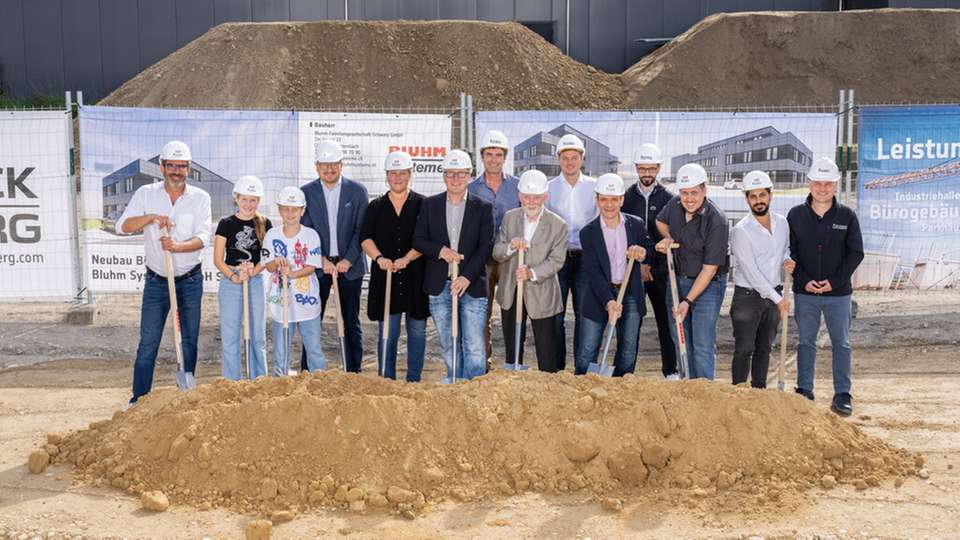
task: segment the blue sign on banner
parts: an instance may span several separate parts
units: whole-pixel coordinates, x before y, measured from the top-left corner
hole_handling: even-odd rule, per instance
[[[960,106],[911,106],[907,107],[866,107],[860,109],[857,208],[863,231],[867,259],[890,260],[887,270],[881,270],[882,263],[878,262],[876,287],[888,287],[887,277],[902,285],[923,288],[955,287],[960,269],[960,140]]]

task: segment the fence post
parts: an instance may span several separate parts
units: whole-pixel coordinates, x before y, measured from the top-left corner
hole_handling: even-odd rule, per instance
[[[834,160],[839,165],[843,163],[843,136],[844,122],[846,115],[845,105],[846,99],[846,93],[845,89],[839,89],[839,99],[837,111],[837,122],[836,145]]]
[[[87,249],[85,232],[82,226],[82,222],[79,218],[78,213],[74,210],[76,229],[78,233],[77,246],[78,244],[78,267],[80,275],[80,289],[78,292],[78,297],[85,289],[86,293],[86,303],[92,307],[94,300],[92,293],[91,285],[89,281],[89,272],[86,271],[87,256]],[[79,116],[84,104],[82,91],[76,91],[76,102],[79,124]],[[82,188],[81,167],[77,166],[75,175],[76,181],[76,186],[79,186],[79,194],[82,195]],[[75,163],[79,163],[79,155],[77,152]],[[71,137],[73,132],[71,122]]]
[[[846,137],[847,145],[845,175],[846,204],[850,207],[852,196],[851,190],[852,166],[853,132],[854,96],[854,90],[849,88],[848,93],[847,122],[847,130]]]
[[[473,96],[468,94],[467,97],[467,137],[465,145],[471,155],[475,149],[474,147],[475,135],[473,103]]]
[[[459,131],[460,131],[458,144],[458,148],[464,148],[465,146],[464,142],[466,138],[466,94],[462,92],[460,94],[460,107],[459,118],[460,122]]]

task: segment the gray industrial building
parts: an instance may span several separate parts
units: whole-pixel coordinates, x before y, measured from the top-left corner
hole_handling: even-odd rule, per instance
[[[104,177],[102,182],[104,226],[110,230],[129,203],[135,191],[141,186],[162,181],[163,177],[159,164],[159,155],[148,160],[137,159]],[[212,216],[215,224],[222,217],[235,213],[235,204],[233,198],[234,183],[195,162],[191,166],[191,171],[186,183],[200,188],[210,194]]]
[[[618,73],[708,15],[723,12],[775,10],[828,11],[843,9],[894,7],[957,7],[957,0],[148,0],[0,0],[0,90],[8,96],[63,95],[64,91],[82,90],[88,103],[101,98],[143,70],[215,26],[225,22],[340,20],[437,20],[452,19],[521,22],[577,60],[610,73]]]
[[[762,170],[768,173],[775,184],[800,184],[805,182],[804,176],[812,163],[813,153],[804,143],[791,132],[782,133],[770,126],[737,135],[698,147],[696,154],[683,154],[671,158],[671,170],[674,174],[678,168],[688,163],[698,163],[706,169],[711,184],[723,184],[729,181],[740,181],[746,173],[752,170]]]
[[[560,175],[560,169],[556,155],[556,150],[559,139],[566,134],[573,134],[583,140],[586,150],[582,169],[584,174],[595,177],[608,172],[616,172],[619,162],[616,156],[612,155],[608,146],[592,138],[580,131],[566,124],[561,125],[547,132],[540,132],[526,139],[514,147],[514,174],[518,175],[527,170],[537,169],[544,173],[549,179]]]

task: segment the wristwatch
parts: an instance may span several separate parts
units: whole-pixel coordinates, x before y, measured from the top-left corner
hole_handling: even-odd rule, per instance
[[[689,306],[692,307],[694,306],[694,301],[685,296],[682,299],[681,297],[681,302],[685,302],[688,303]]]
[[[378,263],[379,259],[383,257],[381,253],[380,255],[379,255],[373,259],[373,261],[376,265]]]

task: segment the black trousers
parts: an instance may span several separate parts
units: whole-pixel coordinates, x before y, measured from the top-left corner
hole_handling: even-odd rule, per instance
[[[338,282],[342,306],[341,312],[344,324],[347,372],[360,373],[363,355],[361,326],[359,316],[363,278],[348,280],[341,277]],[[332,288],[332,279],[330,275],[317,272],[319,280],[319,291],[321,299],[321,320],[324,316]],[[307,370],[306,356],[305,351],[301,353],[301,370]],[[328,358],[328,364],[334,362],[338,364],[341,362],[338,342],[338,352],[336,358]],[[331,334],[336,335],[336,323],[333,323]]]
[[[645,293],[652,305],[656,321],[661,358],[662,372],[663,376],[678,373],[676,351],[671,332],[671,321],[667,308],[668,275],[666,271],[660,272],[652,271],[653,281],[644,283]]]
[[[766,388],[770,354],[777,334],[780,318],[776,304],[762,297],[754,290],[736,286],[730,311],[735,341],[735,350],[732,365],[732,383],[737,384],[746,382],[749,374],[752,388]]]
[[[539,371],[557,372],[559,368],[556,363],[557,357],[556,319],[558,315],[539,319],[530,319],[533,331],[538,367]],[[509,365],[514,363],[516,327],[516,300],[510,309],[501,309],[501,320],[504,337],[506,354],[506,361]],[[521,326],[520,351],[521,365],[524,357],[524,345],[526,334],[526,322],[528,318],[525,306],[523,312],[523,322]]]

